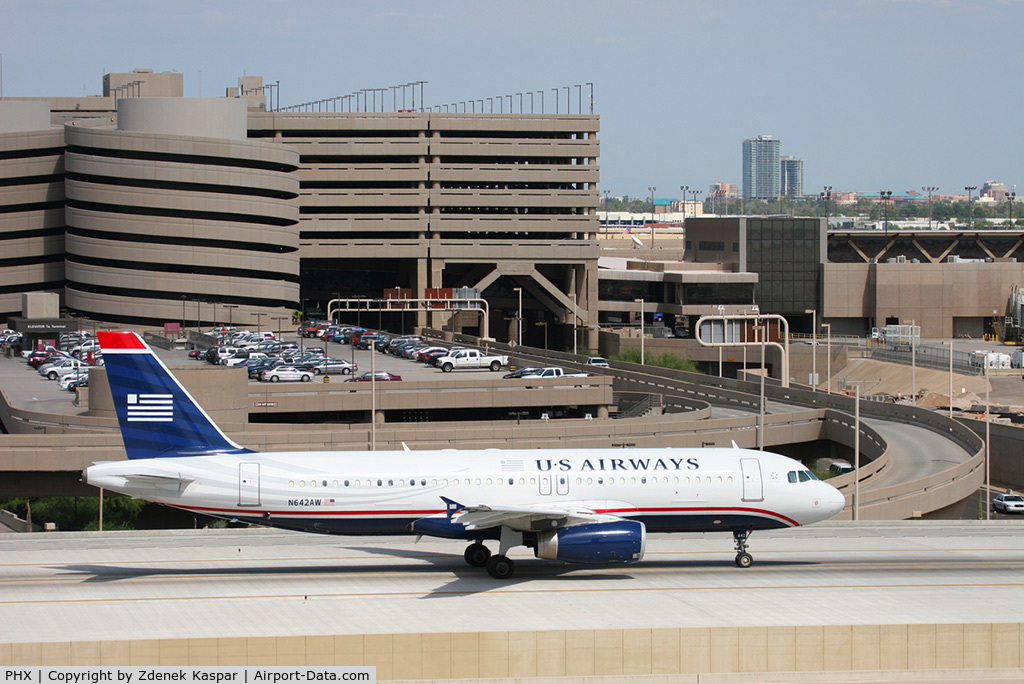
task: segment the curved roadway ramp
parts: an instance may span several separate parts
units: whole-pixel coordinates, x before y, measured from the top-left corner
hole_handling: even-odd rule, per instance
[[[1024,649],[1024,520],[992,523],[831,523],[752,536],[753,569],[736,569],[729,535],[651,535],[645,560],[633,566],[578,568],[518,555],[516,579],[502,583],[463,563],[460,543],[392,537],[342,538],[263,530],[223,530],[5,535],[0,540],[0,664],[325,664],[376,664],[379,679],[483,677],[930,669],[935,668],[1021,668]]]

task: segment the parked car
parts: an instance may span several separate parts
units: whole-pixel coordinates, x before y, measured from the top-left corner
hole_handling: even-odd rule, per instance
[[[468,349],[450,353],[446,356],[438,357],[437,366],[444,372],[450,372],[455,369],[465,369],[488,368],[492,371],[497,371],[503,366],[508,366],[508,355],[488,355],[476,350]]]
[[[995,511],[1008,514],[1015,513],[1024,513],[1024,497],[1014,494],[999,494],[992,500],[992,506]]]
[[[374,379],[376,382],[387,381],[401,381],[403,377],[392,373],[383,371],[379,371],[374,374],[367,372],[346,380],[346,382],[371,382],[371,375],[375,375]]]
[[[59,384],[62,389],[69,389],[69,386],[73,383],[77,384],[80,381],[88,378],[88,371],[81,369],[65,375],[59,379]]]
[[[536,375],[541,369],[537,367],[523,367],[504,375],[502,379],[518,379],[527,376]]]
[[[73,392],[80,387],[88,387],[89,383],[88,373],[86,375],[78,379],[70,381],[66,388],[68,391]]]
[[[313,365],[313,370],[317,375],[324,374],[328,375],[335,374],[349,375],[353,373],[358,369],[358,365],[344,359],[326,358],[321,361]]]
[[[264,381],[272,382],[287,381],[295,381],[308,382],[312,380],[314,375],[313,371],[309,370],[302,370],[292,366],[278,366],[265,371],[261,374],[260,379]]]

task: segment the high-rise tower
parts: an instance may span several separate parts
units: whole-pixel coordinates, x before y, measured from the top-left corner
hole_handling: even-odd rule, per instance
[[[744,199],[776,199],[780,196],[782,187],[781,182],[780,153],[781,140],[768,135],[761,135],[755,138],[743,140],[743,186],[742,191]]]

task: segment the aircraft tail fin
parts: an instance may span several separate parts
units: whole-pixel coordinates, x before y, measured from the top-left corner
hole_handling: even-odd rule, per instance
[[[251,453],[228,438],[198,404],[139,335],[129,331],[100,331],[98,335],[115,409],[128,458],[133,459],[203,455],[214,453]]]

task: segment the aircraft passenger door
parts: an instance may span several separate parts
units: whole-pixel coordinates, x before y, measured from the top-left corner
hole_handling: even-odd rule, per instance
[[[743,501],[764,501],[763,488],[759,460],[756,458],[740,458],[743,482]]]
[[[260,506],[260,465],[257,463],[239,463],[239,506]]]
[[[546,496],[552,494],[552,479],[553,475],[549,474],[539,474],[539,488],[540,494]]]
[[[567,475],[563,473],[554,476],[556,480],[556,493],[563,496],[569,494],[569,479]]]

